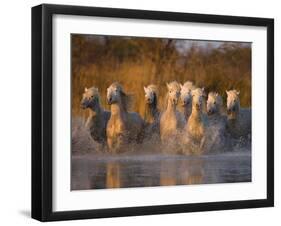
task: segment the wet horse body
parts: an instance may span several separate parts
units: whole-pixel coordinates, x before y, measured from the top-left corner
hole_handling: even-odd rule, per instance
[[[145,95],[145,112],[144,116],[145,126],[145,135],[146,137],[150,137],[152,135],[157,135],[157,137],[160,133],[160,112],[157,105],[158,102],[157,89],[155,85],[150,85],[146,87],[144,87]]]
[[[99,143],[106,144],[106,129],[107,123],[110,117],[110,112],[102,110],[100,112],[98,111],[91,111],[89,116],[85,124],[87,129],[89,129],[91,136],[95,141]]]
[[[190,143],[194,147],[192,151],[198,153],[202,152],[207,138],[206,134],[207,134],[208,121],[207,117],[203,111],[204,97],[204,90],[199,88],[198,88],[192,91],[192,112],[189,118],[185,127],[185,130],[189,139]]]
[[[178,136],[180,131],[183,129],[185,122],[184,116],[179,112],[176,108],[180,94],[180,87],[178,83],[176,82],[172,82],[168,84],[167,85],[168,91],[169,91],[167,95],[167,106],[166,110],[162,113],[160,120],[160,135],[162,143],[165,143],[176,142]]]
[[[223,107],[223,103],[222,98],[219,94],[214,92],[210,92],[208,95],[207,105],[208,121],[209,129],[211,133],[209,139],[208,144],[213,151],[222,150],[225,144],[226,140],[226,132],[227,118],[224,112]]]
[[[184,116],[186,121],[188,121],[189,116],[191,115],[192,107],[192,96],[191,91],[195,89],[195,87],[192,82],[188,81],[181,85],[180,84],[181,89],[181,93],[180,97],[181,107],[182,107]]]
[[[143,134],[144,123],[142,119],[138,113],[134,112],[128,112],[130,97],[126,94],[124,92],[120,84],[114,83],[107,89],[107,100],[111,107],[111,116],[107,125],[106,131],[107,137],[107,142],[110,152],[115,153],[121,152],[126,150],[127,145],[131,143],[138,143],[142,140]]]
[[[226,91],[227,95],[227,129],[230,134],[235,138],[248,138],[249,135],[251,135],[251,109],[245,108],[241,108],[240,105],[239,96],[239,92],[235,90],[229,90],[231,91]]]
[[[207,111],[209,123],[210,127],[211,126],[219,127],[222,133],[224,133],[226,128],[227,118],[223,110],[223,103],[222,98],[219,94],[214,92],[210,92],[208,95],[207,106]]]
[[[98,91],[98,89],[94,87],[89,88],[89,89],[85,88],[85,92],[84,92],[82,101],[81,102],[81,107],[84,109],[88,108],[89,110],[90,108],[90,114],[86,121],[85,126],[88,130],[93,140],[103,145],[103,146],[106,145],[106,128],[108,121],[110,117],[110,112],[106,111],[101,107],[100,103],[100,99]]]

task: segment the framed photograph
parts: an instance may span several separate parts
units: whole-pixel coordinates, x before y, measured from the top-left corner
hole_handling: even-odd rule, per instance
[[[32,217],[41,221],[47,221],[187,212],[265,207],[274,206],[274,19],[152,11],[43,4],[32,8]]]

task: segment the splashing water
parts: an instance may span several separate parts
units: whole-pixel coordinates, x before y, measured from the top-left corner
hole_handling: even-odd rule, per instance
[[[182,147],[179,143],[172,144],[167,147],[161,146],[159,136],[153,136],[145,140],[142,145],[132,145],[131,151],[116,155],[110,154],[104,151],[102,147],[93,141],[84,127],[82,119],[76,119],[72,121],[72,141],[71,190],[95,189],[114,188],[137,187],[178,185],[201,184],[223,183],[246,182],[251,182],[251,139],[233,139],[227,136],[221,136],[217,127],[210,127],[210,132],[211,136],[206,145],[208,150],[200,155],[192,155],[192,148],[196,148],[196,142],[192,145]],[[178,151],[184,149],[184,155]],[[167,149],[163,154],[163,148]]]

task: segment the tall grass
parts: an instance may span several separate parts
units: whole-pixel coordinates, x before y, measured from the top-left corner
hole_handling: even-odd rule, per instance
[[[121,83],[125,91],[134,95],[134,99],[133,110],[138,112],[143,116],[145,107],[143,86],[153,83],[159,87],[160,109],[164,107],[164,98],[167,91],[166,87],[166,83],[174,80],[183,83],[187,80],[192,80],[198,87],[205,87],[207,91],[218,91],[223,97],[225,101],[225,90],[234,88],[240,91],[240,102],[243,107],[251,107],[251,48],[250,44],[240,43],[223,42],[215,45],[210,44],[205,46],[193,44],[187,48],[185,40],[179,40],[148,38],[113,37],[105,36],[79,35],[72,35],[72,115],[85,117],[88,113],[80,108],[80,102],[84,88],[94,86],[98,87],[101,95],[102,104],[107,110],[109,107],[106,103],[106,89],[112,82],[117,81]]]

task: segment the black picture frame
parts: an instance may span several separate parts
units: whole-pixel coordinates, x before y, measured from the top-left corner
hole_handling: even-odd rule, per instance
[[[136,10],[126,9],[73,6],[43,4],[32,8],[32,218],[42,221],[71,220],[75,219],[98,218],[130,216],[140,215],[161,214],[187,212],[220,210],[266,207],[274,206],[274,20],[266,18],[240,17],[234,16],[211,15],[169,12]],[[52,19],[54,14],[75,15],[105,17],[118,18],[139,19],[188,22],[252,26],[267,27],[267,198],[265,199],[202,203],[190,204],[177,204],[154,206],[84,210],[79,210],[56,212],[52,210],[52,140],[52,113],[53,109],[52,102],[53,95],[52,90]]]

